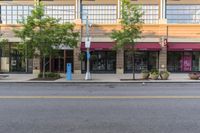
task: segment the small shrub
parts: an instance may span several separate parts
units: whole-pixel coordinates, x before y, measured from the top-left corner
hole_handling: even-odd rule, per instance
[[[159,76],[159,71],[156,69],[152,69],[150,73],[150,78],[154,80],[157,80]]]
[[[159,75],[159,71],[156,69],[152,69],[150,73],[152,75]]]

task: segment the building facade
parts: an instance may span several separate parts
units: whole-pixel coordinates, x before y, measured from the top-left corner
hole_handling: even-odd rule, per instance
[[[142,18],[144,21],[142,28],[142,38],[137,41],[136,47],[137,51],[135,57],[135,70],[139,72],[144,69],[152,70],[151,69],[167,70],[171,72],[181,72],[200,71],[200,0],[131,0],[131,2],[140,6],[144,14]],[[86,29],[85,25],[86,21],[86,14],[88,14],[89,24],[90,22],[91,49],[91,62],[90,67],[92,72],[97,73],[127,73],[132,71],[132,60],[128,51],[122,49],[116,51],[112,49],[115,44],[115,42],[109,37],[113,29],[120,30],[120,0],[41,0],[45,6],[45,13],[50,16],[61,19],[60,23],[68,22],[72,22],[76,24],[76,30],[80,31],[81,37],[77,48],[73,49],[68,47],[60,46],[59,51],[59,55],[56,57],[50,57],[45,60],[49,60],[46,70],[57,72],[65,72],[66,68],[66,63],[72,63],[74,73],[83,73],[86,71],[85,50],[86,52],[85,45]],[[3,72],[29,72],[38,73],[41,69],[41,60],[36,58],[25,61],[17,50],[17,44],[20,40],[14,36],[13,29],[20,28],[19,21],[26,18],[34,7],[34,4],[39,0],[0,0],[0,31],[4,38],[9,39],[9,45],[3,50],[1,50],[0,70]]]

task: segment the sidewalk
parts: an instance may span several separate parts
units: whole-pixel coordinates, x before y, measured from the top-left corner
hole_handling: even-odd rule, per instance
[[[30,80],[36,78],[36,76],[32,74],[7,74],[10,76],[6,78],[0,78],[0,83],[3,82],[28,82],[26,83],[30,82],[32,83],[37,82],[46,83],[44,82],[51,83],[49,82],[60,83],[99,83],[108,83],[123,82],[127,83],[128,82],[132,82],[141,83],[145,82],[154,83],[174,83],[179,82],[184,83],[188,82],[189,83],[200,83],[200,80],[190,80],[187,73],[171,73],[169,79],[170,80],[138,80],[140,79],[141,79],[141,74],[136,74],[136,78],[137,80],[131,80],[132,78],[132,74],[91,74],[92,78],[92,80],[84,80],[85,76],[85,74],[76,74],[72,75],[72,80],[66,80],[65,74],[61,74],[62,78],[59,79],[54,81],[42,81]],[[122,79],[124,80],[121,80]]]
[[[169,79],[167,80],[140,80],[141,78],[141,74],[135,74],[136,80],[132,80],[132,74],[91,74],[92,76],[92,80],[84,80],[85,76],[85,74],[75,75],[74,74],[71,81],[67,81],[66,78],[62,78],[55,81],[58,82],[140,82],[138,83],[143,82],[199,82],[200,84],[200,80],[193,80],[189,79],[188,74],[186,73],[171,73]]]

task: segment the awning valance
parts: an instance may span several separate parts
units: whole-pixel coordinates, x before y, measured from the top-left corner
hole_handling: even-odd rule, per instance
[[[112,42],[91,42],[90,50],[92,51],[97,50],[97,51],[106,50],[112,50],[114,45],[116,44]],[[81,50],[84,51],[86,50],[85,46],[85,42],[82,42],[81,45]]]
[[[141,51],[160,51],[161,49],[161,47],[159,43],[157,42],[138,42],[137,44],[136,42],[135,48],[136,50]],[[90,49],[91,51],[98,50],[96,51],[101,50],[113,50],[113,48],[115,44],[115,42],[92,42],[91,45]],[[85,44],[83,41],[81,44],[81,50],[84,51],[86,50],[85,45]],[[131,48],[130,46],[129,48]]]
[[[200,43],[168,43],[168,51],[200,51]]]

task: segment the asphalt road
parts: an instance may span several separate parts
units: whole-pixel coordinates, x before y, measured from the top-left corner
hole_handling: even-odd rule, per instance
[[[200,133],[200,84],[142,84],[62,84],[56,84],[52,83],[48,84],[38,84],[24,83],[26,84],[14,83],[0,83],[0,133]]]

